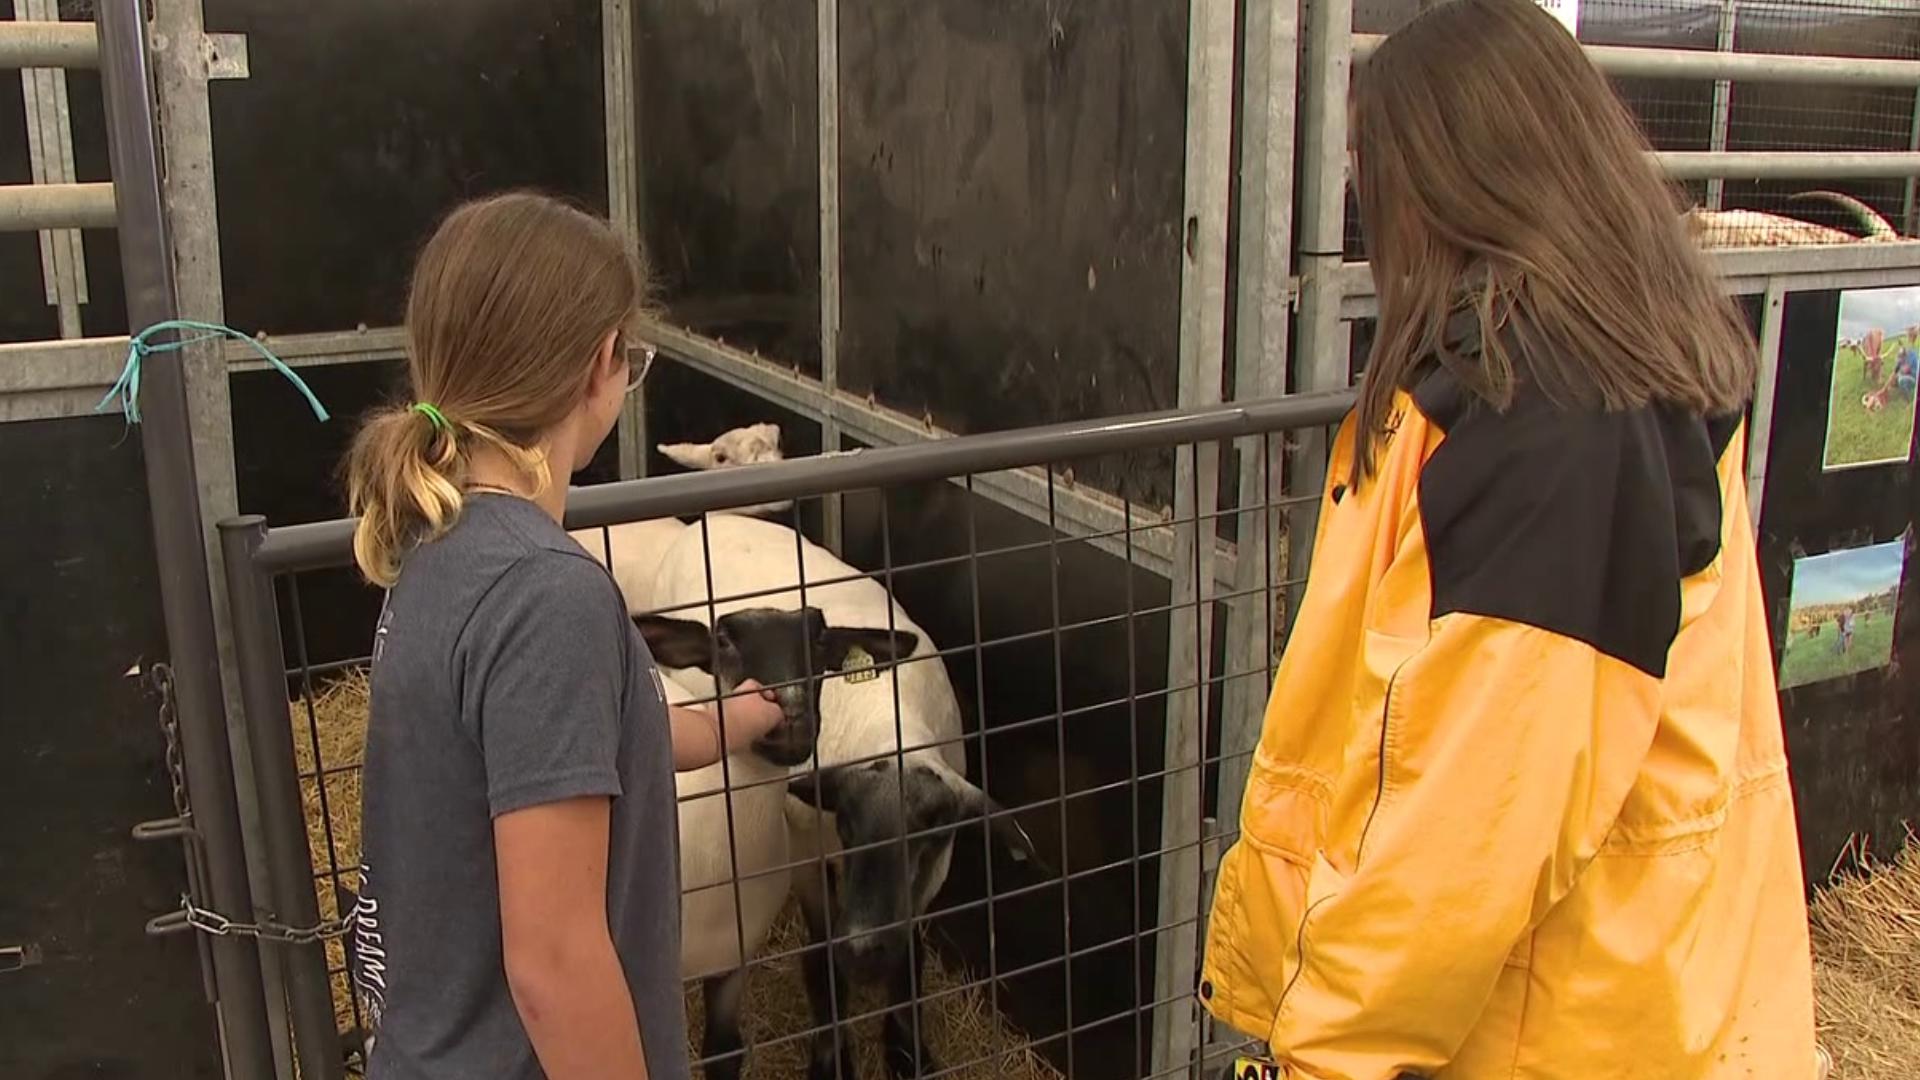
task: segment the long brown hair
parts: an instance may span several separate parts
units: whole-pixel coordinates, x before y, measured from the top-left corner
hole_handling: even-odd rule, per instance
[[[1709,414],[1738,410],[1751,394],[1758,356],[1744,320],[1718,286],[1711,265],[1684,231],[1679,193],[1647,156],[1650,147],[1634,121],[1569,33],[1531,0],[1450,0],[1421,14],[1388,38],[1358,72],[1353,103],[1355,168],[1363,227],[1379,300],[1379,323],[1357,409],[1359,441],[1350,483],[1370,475],[1393,395],[1428,355],[1447,366],[1474,393],[1498,409],[1510,405],[1517,381],[1533,384],[1558,404],[1578,403],[1620,410],[1659,400]],[[1465,312],[1478,323],[1480,348],[1454,352],[1444,332],[1450,318]]]
[[[442,534],[458,517],[473,450],[484,445],[499,451],[541,489],[552,480],[537,443],[583,400],[600,346],[610,332],[626,328],[646,303],[646,277],[639,257],[606,222],[548,196],[517,192],[466,202],[447,216],[423,248],[414,267],[406,315],[407,357],[412,398],[371,413],[356,435],[343,467],[351,512],[359,516],[354,541],[355,561],[369,582],[391,586],[406,549]]]

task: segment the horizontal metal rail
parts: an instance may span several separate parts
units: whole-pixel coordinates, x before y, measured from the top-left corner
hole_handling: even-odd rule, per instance
[[[1344,391],[1212,407],[1052,425],[714,471],[628,481],[574,489],[569,496],[565,525],[577,529],[839,492],[917,483],[1026,467],[1057,460],[1323,426],[1338,422],[1352,405],[1352,393]],[[345,565],[351,557],[352,519],[272,528],[254,557],[261,570],[271,573],[289,573]],[[1136,522],[1137,529],[1162,525],[1157,518]]]
[[[286,335],[256,334],[258,341],[291,366],[296,368],[399,359],[405,356],[405,333],[402,327],[385,327],[370,329],[363,327],[357,330]],[[269,365],[259,354],[243,342],[229,339],[220,344],[231,371],[265,370]]]
[[[1664,151],[1654,155],[1660,166],[1674,180],[1694,180],[1714,178],[1761,180],[1817,178],[1878,179],[1903,179],[1920,175],[1920,153],[1901,151],[1768,151],[1754,152]]]
[[[1662,48],[1627,46],[1585,45],[1585,51],[1597,68],[1611,76],[1891,87],[1920,87],[1920,61]],[[1385,39],[1383,35],[1354,34],[1353,54],[1356,61],[1371,55]]]
[[[98,69],[100,55],[96,29],[92,22],[0,21],[0,69],[40,68]]]
[[[76,228],[113,228],[116,224],[116,202],[112,183],[96,183],[0,185],[0,232],[34,232],[51,229]]]
[[[129,338],[119,336],[42,341],[0,343],[0,397],[29,393],[71,389],[104,390],[116,381],[124,364]]]
[[[1769,281],[1779,281],[1787,291],[1839,288],[1862,288],[1920,279],[1920,241],[1897,243],[1869,243],[1716,249],[1708,252],[1722,281],[1723,290],[1733,295],[1762,292]],[[1338,277],[1343,289],[1342,319],[1370,318],[1377,314],[1377,302],[1369,262],[1349,261],[1342,266]]]
[[[842,433],[875,446],[895,446],[947,440],[958,436],[933,424],[930,417],[917,419],[843,390],[829,390],[823,383],[785,366],[667,323],[649,323],[642,333],[662,352],[702,372],[815,421],[822,421],[830,410]],[[1104,536],[1094,546],[1167,579],[1172,575],[1173,537],[1169,532],[1139,537],[1131,553],[1115,538],[1125,527],[1123,501],[1107,493],[1055,479],[1050,505],[1048,475],[1040,469],[982,475],[975,480],[974,489],[989,499],[1039,522],[1057,521],[1073,527],[1067,532]],[[1232,554],[1230,546],[1215,558],[1219,581],[1231,582]],[[1136,526],[1146,514],[1161,513],[1170,508],[1136,508]]]
[[[0,398],[15,394],[72,389],[105,389],[116,381],[124,364],[129,343],[127,335],[0,343]],[[405,356],[404,332],[398,327],[367,330],[259,337],[261,342],[295,368],[396,359]],[[262,370],[270,365],[243,342],[227,340],[220,345],[231,371]]]

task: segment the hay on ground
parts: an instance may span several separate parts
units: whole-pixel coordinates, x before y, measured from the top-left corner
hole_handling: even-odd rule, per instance
[[[328,683],[314,698],[311,731],[304,702],[291,703],[296,756],[322,918],[333,918],[337,912],[332,884],[336,866],[343,886],[357,890],[360,853],[361,776],[369,691],[365,671],[354,671]],[[953,1080],[1058,1080],[1060,1073],[1026,1046],[1026,1037],[992,1009],[986,986],[934,949],[928,958],[922,995],[931,1002],[922,1011],[928,1045]],[[754,965],[750,973],[744,1016],[749,1055],[745,1076],[767,1078],[805,1075],[809,1050],[807,1035],[813,1028],[797,953],[805,939],[797,904],[790,904],[760,956],[779,958]],[[851,1025],[861,1077],[886,1076],[881,1057],[881,1020],[876,1016]],[[338,974],[332,978],[336,1020],[342,1032],[357,1026],[347,978]],[[688,990],[688,1045],[697,1054],[703,1021],[701,994]],[[843,1016],[876,1013],[884,1003],[869,991],[842,1005]],[[330,969],[344,968],[342,944],[336,939],[326,944]],[[317,741],[326,799],[323,813],[322,782],[316,780],[314,746]],[[329,824],[334,860],[327,860]]]
[[[1815,956],[1819,1038],[1833,1059],[1832,1080],[1906,1080],[1920,1073],[1920,843],[1910,834],[1900,855],[1887,863],[1865,860],[1863,869],[1836,876],[1820,891],[1812,907],[1810,922]]]

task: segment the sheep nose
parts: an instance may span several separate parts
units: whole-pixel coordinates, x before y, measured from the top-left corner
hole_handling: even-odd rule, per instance
[[[807,713],[811,704],[806,686],[802,684],[790,684],[774,689],[775,699],[789,719],[798,719]]]
[[[842,963],[855,973],[877,973],[885,969],[893,960],[895,953],[893,936],[881,931],[851,934],[841,947]]]

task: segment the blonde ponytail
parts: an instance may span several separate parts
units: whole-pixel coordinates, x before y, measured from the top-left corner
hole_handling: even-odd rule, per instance
[[[551,482],[551,472],[540,449],[520,446],[486,425],[461,422],[414,405],[386,409],[366,419],[346,457],[345,470],[350,513],[358,517],[354,540],[355,561],[366,580],[380,587],[391,587],[398,575],[400,562],[409,548],[438,538],[456,522],[463,505],[472,445],[479,442],[499,452],[530,484],[530,495],[539,496]]]
[[[409,547],[438,537],[457,520],[461,505],[466,463],[453,430],[442,430],[431,418],[409,407],[386,409],[368,418],[355,437],[345,462],[349,511],[359,518],[354,537],[354,556],[361,573],[373,584],[389,588],[397,577],[401,558]]]
[[[639,258],[607,222],[557,200],[532,193],[507,193],[463,204],[444,220],[422,250],[414,268],[407,310],[408,368],[414,403],[381,409],[364,420],[342,465],[350,512],[359,517],[354,539],[355,562],[369,583],[390,588],[409,549],[445,534],[459,520],[473,452],[488,449],[515,467],[536,497],[554,482],[541,439],[579,404],[607,334],[623,329],[647,306],[646,274]]]

